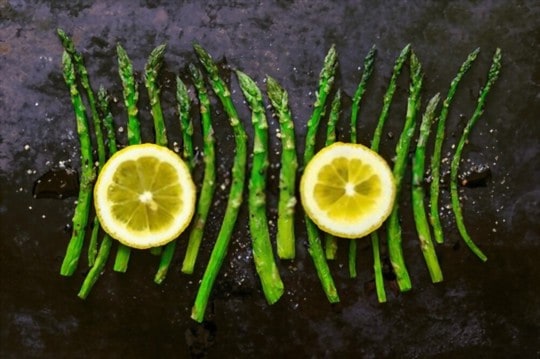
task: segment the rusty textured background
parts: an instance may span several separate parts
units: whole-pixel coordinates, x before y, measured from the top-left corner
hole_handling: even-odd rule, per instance
[[[4,358],[95,357],[107,358],[266,357],[454,358],[459,357],[503,358],[539,358],[539,342],[540,300],[538,295],[540,244],[539,167],[540,5],[535,1],[274,1],[32,1],[0,0],[0,356]],[[223,211],[226,186],[217,192],[208,233],[194,276],[184,276],[179,271],[186,241],[180,243],[174,265],[165,283],[158,287],[152,280],[158,260],[146,252],[134,252],[127,274],[112,273],[110,262],[87,301],[80,301],[76,295],[85,272],[84,263],[72,278],[60,278],[58,271],[67,241],[74,199],[33,199],[33,182],[49,170],[65,166],[78,169],[78,143],[69,95],[61,76],[61,47],[54,31],[59,26],[71,34],[85,58],[94,88],[103,83],[119,100],[122,96],[116,66],[115,44],[121,42],[133,60],[139,80],[147,56],[158,43],[169,43],[162,75],[163,103],[172,142],[181,142],[174,111],[173,82],[176,72],[185,77],[185,65],[195,60],[190,44],[197,40],[220,61],[251,74],[264,89],[264,74],[273,75],[288,89],[301,151],[322,60],[332,42],[338,47],[340,67],[337,83],[350,97],[360,77],[363,58],[373,43],[378,49],[376,68],[364,100],[359,122],[359,140],[368,144],[396,55],[404,45],[411,42],[425,69],[424,103],[436,92],[446,93],[449,83],[466,55],[476,47],[483,49],[459,90],[450,114],[446,154],[472,111],[496,46],[503,49],[503,70],[465,150],[463,171],[477,164],[489,166],[493,175],[486,187],[463,190],[464,213],[471,235],[490,258],[484,265],[462,245],[447,209],[443,210],[447,242],[437,248],[446,281],[432,286],[420,253],[411,221],[407,191],[403,198],[404,249],[415,288],[409,293],[398,295],[388,286],[389,303],[379,305],[369,285],[372,263],[369,244],[360,242],[358,278],[352,281],[347,274],[345,245],[341,245],[338,260],[332,266],[343,302],[330,306],[321,290],[305,246],[305,232],[298,226],[298,259],[279,263],[287,291],[279,303],[270,307],[264,301],[253,267],[244,208],[213,296],[206,323],[198,325],[189,319],[190,308]],[[385,133],[381,153],[390,160],[405,110],[408,71],[403,72]],[[219,148],[220,177],[225,184],[232,151],[232,134],[219,106],[214,99],[214,116]],[[234,98],[250,134],[249,115],[233,78]],[[141,119],[146,124],[151,123],[144,89],[141,85]],[[120,101],[113,106],[118,127],[124,125],[125,115]],[[348,98],[339,130],[341,138],[347,137]],[[268,193],[271,206],[276,202],[275,178]],[[151,126],[144,125],[144,139],[152,141]],[[272,154],[280,144],[273,136]]]

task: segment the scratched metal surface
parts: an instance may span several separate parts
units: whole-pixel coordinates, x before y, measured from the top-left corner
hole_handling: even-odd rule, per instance
[[[540,6],[534,1],[442,1],[436,2],[290,1],[265,2],[239,1],[93,1],[62,2],[1,0],[0,5],[0,355],[5,358],[32,357],[254,357],[405,357],[410,358],[497,357],[536,358],[539,354],[540,299],[538,295],[540,243],[539,130],[540,65],[537,60],[540,37]],[[186,244],[181,240],[171,274],[160,287],[152,281],[158,259],[145,252],[134,252],[127,274],[113,273],[110,262],[87,301],[81,301],[76,295],[86,270],[83,263],[71,279],[57,274],[70,233],[66,228],[73,213],[74,199],[33,199],[33,183],[43,174],[62,165],[78,169],[78,145],[69,94],[61,77],[61,47],[54,33],[58,26],[70,33],[85,57],[93,86],[104,85],[120,100],[121,92],[116,65],[115,44],[121,42],[133,60],[139,80],[147,56],[158,43],[169,43],[162,75],[163,103],[171,141],[181,143],[174,110],[173,78],[177,72],[184,76],[186,64],[195,60],[190,44],[200,42],[214,57],[253,76],[264,89],[264,74],[271,74],[289,90],[300,152],[324,54],[333,42],[339,53],[338,84],[348,96],[338,134],[345,140],[348,132],[346,121],[351,96],[361,75],[359,67],[372,44],[378,47],[376,67],[363,102],[359,124],[360,141],[367,144],[373,130],[394,59],[404,45],[411,42],[425,69],[424,103],[436,92],[446,93],[448,85],[468,53],[478,46],[482,51],[459,90],[450,114],[445,152],[450,151],[472,109],[496,47],[503,50],[503,70],[465,150],[463,171],[477,164],[489,166],[493,175],[485,187],[462,189],[463,205],[469,232],[490,259],[482,264],[460,241],[449,211],[442,210],[447,242],[437,248],[445,278],[441,284],[431,285],[419,249],[411,219],[407,191],[403,197],[404,250],[413,282],[413,291],[397,295],[388,282],[389,303],[379,305],[368,285],[373,276],[370,244],[360,241],[358,276],[354,281],[347,276],[345,243],[340,246],[339,257],[331,266],[343,301],[336,306],[327,303],[306,250],[305,231],[298,223],[298,259],[279,263],[287,292],[275,306],[265,304],[252,263],[245,209],[243,209],[203,326],[189,319],[191,305],[224,209],[227,186],[217,192],[207,235],[194,276],[181,275],[179,268]],[[405,110],[408,72],[404,70],[385,131],[381,152],[391,160]],[[233,150],[232,134],[217,102],[213,100],[221,180],[225,184]],[[142,85],[141,114],[146,142],[153,139],[148,108]],[[233,95],[250,136],[249,115],[233,78]],[[121,101],[113,106],[118,127],[126,124]],[[272,178],[267,198],[275,205],[277,181]],[[272,160],[280,142],[272,135]]]

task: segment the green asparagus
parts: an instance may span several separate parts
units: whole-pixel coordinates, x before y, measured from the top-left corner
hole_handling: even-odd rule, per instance
[[[255,266],[261,281],[262,288],[268,303],[273,304],[283,295],[284,287],[275,260],[270,239],[266,209],[266,179],[268,164],[268,128],[262,96],[261,92],[255,82],[246,74],[237,70],[236,74],[242,91],[252,113],[252,122],[254,129],[254,140],[251,172],[248,185],[249,191],[248,201],[249,209],[249,227],[252,240],[252,247]]]
[[[297,201],[295,194],[296,186],[296,172],[298,167],[295,140],[294,124],[288,103],[288,94],[279,84],[276,80],[269,76],[267,78],[267,89],[268,97],[276,113],[280,126],[280,137],[282,146],[280,162],[279,189],[278,215],[276,240],[278,257],[282,259],[294,259],[295,255],[295,239],[294,220],[295,208]]]
[[[160,99],[160,90],[157,81],[158,75],[163,63],[163,59],[166,48],[165,43],[156,47],[151,53],[145,66],[145,85],[147,89],[151,108],[151,112],[153,119],[155,135],[155,143],[162,146],[167,146],[168,142],[167,133],[162,111]],[[176,239],[162,247],[150,249],[152,253],[160,256],[160,261],[157,272],[153,281],[158,284],[162,283],[166,276],[171,262],[172,262],[176,246]]]
[[[371,235],[372,253],[374,261],[373,265],[374,273],[375,284],[377,296],[379,303],[385,303],[387,299],[384,284],[383,268],[381,258],[380,239],[378,231],[374,231]]]
[[[352,100],[351,115],[351,132],[350,139],[352,143],[357,143],[357,120],[361,101],[366,89],[367,84],[373,72],[376,53],[376,48],[374,44],[364,59],[364,60],[362,77],[356,90]]]
[[[416,127],[416,121],[420,103],[420,93],[422,88],[423,80],[422,67],[415,54],[411,50],[410,61],[410,76],[411,80],[410,84],[406,118],[404,126],[396,147],[396,159],[394,164],[393,171],[396,183],[396,200],[392,211],[388,219],[387,234],[387,239],[389,255],[399,288],[402,292],[410,290],[412,287],[409,275],[403,257],[402,246],[401,227],[399,221],[399,197],[401,190],[403,177],[405,172],[409,153],[410,143]]]
[[[350,122],[351,126],[351,130],[350,139],[351,143],[357,143],[357,121],[359,110],[359,106],[369,80],[373,71],[375,57],[376,55],[376,48],[374,44],[364,59],[364,68],[362,77],[353,97],[351,112],[351,118]],[[355,278],[357,274],[356,271],[357,245],[356,239],[351,239],[349,243],[349,272],[351,278]]]
[[[187,250],[184,259],[182,267],[182,272],[188,274],[193,273],[196,260],[204,232],[205,223],[209,212],[216,186],[215,153],[215,145],[214,132],[212,126],[210,108],[210,102],[201,71],[191,63],[189,69],[198,95],[202,127],[203,143],[204,175],[192,228],[190,233]]]
[[[107,92],[103,86],[101,86],[98,92],[98,107],[101,114],[102,122],[104,127],[107,140],[108,155],[111,156],[117,151],[116,132],[115,133],[114,122],[113,117],[109,107],[109,96]]]
[[[178,107],[178,112],[182,134],[183,142],[183,157],[191,171],[194,167],[194,150],[192,137],[193,135],[193,125],[190,114],[190,102],[187,88],[182,80],[177,75],[176,81],[177,85],[176,90],[176,96]]]
[[[94,93],[91,87],[87,70],[82,55],[76,50],[72,40],[62,29],[58,28],[57,33],[61,41],[64,48],[68,53],[74,64],[76,72],[82,86],[86,93],[92,116],[92,123],[96,141],[99,169],[105,164],[105,149],[102,131],[101,128],[101,121],[97,112],[96,103]],[[88,263],[91,268],[94,263],[97,252],[98,236],[100,227],[99,220],[95,217],[94,217],[90,239],[88,247]]]
[[[155,134],[155,143],[162,146],[167,146],[168,143],[166,131],[160,100],[160,91],[159,86],[157,83],[157,78],[163,63],[163,59],[166,48],[165,43],[156,47],[151,53],[145,66],[145,85],[147,89],[151,108],[151,113],[153,118]]]
[[[381,138],[382,134],[383,127],[388,117],[389,110],[397,84],[397,79],[399,76],[405,62],[409,56],[410,50],[410,44],[407,44],[402,50],[396,60],[394,66],[392,75],[386,92],[383,99],[383,105],[371,143],[371,147],[374,151],[378,151]]]
[[[95,175],[94,165],[92,155],[92,148],[88,123],[86,115],[86,110],[76,84],[75,67],[69,54],[64,50],[63,57],[63,75],[66,83],[70,91],[71,99],[75,114],[76,119],[77,131],[80,143],[81,155],[81,168],[80,185],[77,203],[72,221],[73,225],[73,230],[60,271],[60,274],[64,276],[71,276],[77,268],[78,263],[84,241],[85,233],[91,207],[92,195],[92,185]]]
[[[85,278],[78,294],[81,299],[86,299],[94,285],[98,279],[105,266],[107,260],[112,246],[113,240],[108,234],[105,234],[100,245],[94,264],[90,269]],[[97,104],[105,130],[108,143],[108,151],[110,156],[116,152],[116,140],[113,122],[113,118],[109,108],[109,101],[108,96],[104,88],[100,87],[98,94],[98,100]]]
[[[177,87],[176,96],[178,104],[178,108],[183,139],[183,148],[184,158],[191,172],[193,171],[194,165],[194,159],[192,139],[193,129],[191,118],[189,115],[190,107],[190,102],[188,92],[186,86],[177,75]],[[173,257],[176,246],[176,239],[166,245],[161,255],[161,259],[159,267],[154,280],[158,284],[164,280]]]
[[[314,108],[311,116],[307,124],[307,132],[305,142],[303,165],[305,167],[315,154],[315,142],[317,131],[321,118],[326,106],[326,101],[334,81],[337,64],[337,53],[333,44],[324,60],[324,64],[319,77],[319,88],[316,94],[317,98],[314,104]],[[321,242],[319,230],[309,217],[305,214],[305,221],[307,230],[308,244],[308,251],[311,256],[324,291],[328,299],[332,303],[339,302],[339,298],[325,255]]]
[[[478,48],[469,54],[467,58],[460,68],[456,76],[452,81],[446,98],[443,103],[441,111],[438,120],[436,135],[431,162],[431,176],[432,180],[430,186],[430,214],[429,218],[433,228],[435,241],[438,243],[444,243],[443,231],[440,219],[439,210],[440,176],[440,172],[442,148],[444,142],[446,121],[451,103],[458,86],[462,78],[469,69],[476,58],[480,49]]]
[[[123,88],[124,101],[128,116],[127,125],[127,130],[128,144],[131,145],[141,143],[140,124],[138,117],[138,111],[137,104],[139,96],[136,82],[134,77],[132,64],[126,52],[119,43],[117,46],[117,51],[119,67],[119,74],[122,82]],[[120,272],[124,272],[127,270],[131,249],[123,244],[119,244],[114,265],[114,270]]]
[[[221,228],[219,232],[206,269],[202,278],[192,311],[191,318],[198,322],[202,322],[204,318],[204,314],[213,285],[225,257],[232,233],[234,229],[241,204],[245,180],[245,176],[247,157],[247,136],[243,127],[231,98],[230,92],[222,78],[220,77],[218,69],[211,56],[198,44],[194,44],[194,48],[199,60],[205,69],[209,77],[211,85],[215,93],[220,100],[227,115],[234,134],[236,148],[232,170],[232,180],[226,209]]]
[[[420,247],[422,251],[431,279],[434,284],[443,280],[443,276],[431,237],[430,230],[424,203],[425,194],[424,189],[425,151],[426,143],[429,137],[431,125],[434,119],[434,113],[439,101],[439,94],[436,94],[429,102],[426,108],[420,127],[420,132],[416,148],[413,159],[412,170],[412,204],[413,212],[416,228],[420,243]]]
[[[328,121],[326,135],[325,146],[328,146],[332,144],[336,141],[336,124],[338,120],[341,109],[341,92],[342,91],[338,90],[335,95],[331,105],[331,109]],[[331,260],[335,259],[337,249],[338,245],[336,237],[328,233],[325,233],[325,254],[327,259]]]
[[[483,113],[486,99],[488,94],[499,75],[501,68],[501,61],[502,57],[501,50],[497,48],[493,57],[492,64],[489,71],[486,83],[479,93],[475,110],[473,114],[467,123],[459,140],[451,164],[451,174],[450,183],[452,208],[455,215],[457,227],[462,238],[467,245],[475,255],[483,261],[487,260],[486,255],[476,246],[466,229],[461,209],[458,190],[457,179],[459,166],[463,149],[472,128]]]
[[[379,146],[382,134],[382,130],[389,114],[389,109],[395,92],[397,80],[400,74],[404,64],[409,55],[410,49],[410,45],[406,45],[402,50],[396,60],[393,68],[393,72],[386,92],[383,98],[383,104],[381,112],[378,119],[377,125],[372,138],[371,145],[371,149],[377,152],[379,151]],[[380,238],[377,230],[370,235],[371,239],[374,264],[374,272],[377,296],[380,303],[386,302],[386,295],[384,285],[384,279],[382,271],[382,266],[380,254]]]

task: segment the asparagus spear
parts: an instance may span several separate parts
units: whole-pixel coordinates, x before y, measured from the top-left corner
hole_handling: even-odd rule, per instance
[[[194,150],[192,137],[193,135],[193,125],[190,114],[190,102],[187,88],[182,80],[177,76],[176,80],[177,84],[176,93],[176,97],[178,106],[178,110],[183,140],[183,156],[190,170],[193,170],[194,166]]]
[[[386,92],[383,99],[383,105],[373,137],[371,143],[371,147],[374,151],[378,151],[383,128],[384,125],[388,116],[389,109],[395,92],[397,81],[403,67],[404,63],[409,56],[410,50],[410,44],[407,44],[402,50],[396,60],[394,66],[392,75]]]
[[[87,70],[82,55],[76,50],[72,40],[62,29],[58,28],[57,33],[65,50],[71,58],[75,68],[78,77],[82,86],[86,93],[92,116],[92,121],[96,142],[99,168],[101,169],[105,162],[105,149],[102,131],[101,128],[101,121],[97,112],[96,103],[94,93],[91,87]],[[100,227],[99,221],[97,217],[94,217],[93,224],[88,249],[88,263],[90,267],[94,264],[96,253],[97,255],[97,240]]]
[[[326,138],[325,142],[325,146],[329,146],[329,145],[334,143],[336,139],[336,132],[335,128],[338,120],[341,107],[341,92],[342,91],[338,90],[335,95],[331,105],[331,109],[327,126]],[[338,244],[337,243],[337,238],[329,233],[325,233],[325,254],[327,259],[331,260],[335,259]]]
[[[183,139],[183,156],[190,171],[193,171],[194,165],[194,154],[192,137],[193,133],[193,127],[189,113],[190,111],[190,102],[187,88],[178,75],[176,81],[177,85],[176,96],[179,116]],[[176,239],[166,245],[162,255],[159,268],[154,280],[159,284],[164,280],[170,264],[173,258],[174,251],[176,247]]]
[[[117,46],[117,51],[119,67],[119,74],[122,82],[123,88],[124,101],[127,111],[128,118],[127,123],[127,130],[128,144],[131,145],[141,143],[140,124],[138,118],[138,111],[137,104],[139,96],[136,82],[134,77],[132,64],[126,52],[119,43]],[[127,270],[131,249],[123,244],[119,244],[113,269],[119,272],[124,272]]]
[[[251,172],[248,185],[249,191],[248,201],[249,209],[249,226],[252,239],[253,255],[256,269],[261,281],[262,288],[268,303],[273,304],[283,295],[284,287],[274,257],[270,240],[266,210],[266,177],[268,165],[268,128],[262,96],[261,92],[255,82],[246,74],[237,70],[236,72],[242,92],[252,112],[252,122],[254,129],[254,140]]]
[[[321,117],[325,109],[327,97],[332,87],[337,66],[337,53],[333,44],[324,60],[324,64],[319,77],[319,87],[312,115],[308,121],[307,126],[306,142],[304,152],[304,159],[303,163],[305,167],[315,154],[315,140],[317,131]],[[320,234],[316,226],[306,214],[305,221],[307,230],[308,242],[308,251],[311,256],[324,291],[328,299],[332,303],[339,302],[339,298],[325,255],[321,242]]]
[[[351,114],[351,142],[356,144],[357,140],[357,121],[359,110],[359,106],[362,98],[365,92],[367,84],[373,72],[376,53],[376,48],[374,44],[368,53],[365,58],[363,66],[364,68],[361,80],[357,88],[353,97],[352,103]]]
[[[71,99],[76,117],[77,131],[80,143],[81,153],[81,172],[79,194],[73,218],[73,230],[60,271],[60,274],[64,276],[71,276],[77,267],[82,248],[91,205],[92,195],[92,185],[95,175],[94,166],[92,156],[92,147],[89,132],[89,128],[86,114],[86,110],[76,84],[75,68],[71,58],[65,50],[63,56],[63,75],[66,83],[70,91]]]
[[[105,89],[102,85],[98,92],[98,107],[101,114],[102,121],[107,139],[108,154],[111,156],[117,151],[117,146],[115,130],[113,117],[109,107],[109,97]]]
[[[194,48],[199,60],[209,75],[210,83],[215,93],[220,100],[229,118],[229,121],[234,133],[236,149],[232,169],[232,180],[226,209],[222,225],[219,232],[206,269],[201,281],[192,311],[191,318],[198,322],[202,322],[212,287],[225,257],[230,240],[236,221],[242,200],[242,196],[244,187],[247,156],[247,136],[239,118],[228,88],[219,74],[218,69],[211,56],[198,44],[194,44]]]
[[[365,91],[367,83],[372,74],[376,52],[376,48],[374,44],[364,59],[364,69],[362,77],[353,97],[351,112],[351,137],[350,139],[352,143],[357,143],[357,121],[359,110],[359,105]],[[349,272],[351,278],[356,278],[357,275],[356,270],[357,246],[357,239],[351,239],[349,243]]]
[[[431,174],[432,180],[430,186],[430,214],[429,218],[433,228],[435,239],[437,243],[443,243],[443,232],[439,214],[440,173],[441,157],[445,133],[445,125],[451,103],[458,86],[462,78],[469,69],[476,58],[480,49],[478,48],[471,52],[461,66],[456,76],[452,81],[446,98],[443,103],[441,111],[438,120],[436,135],[431,162]]]
[[[201,71],[191,63],[189,69],[198,95],[202,125],[203,139],[203,155],[205,167],[203,181],[197,205],[195,216],[189,238],[187,250],[184,259],[182,267],[182,272],[188,274],[193,273],[196,260],[203,235],[206,221],[209,212],[216,186],[215,181],[215,145],[214,132],[212,126],[210,110],[210,102]]]
[[[162,146],[167,146],[168,142],[165,123],[160,102],[160,90],[156,80],[163,63],[163,59],[166,48],[165,43],[156,47],[151,53],[145,66],[145,85],[147,89],[151,108],[151,112],[153,119],[155,134],[155,143]],[[158,284],[162,283],[166,276],[171,262],[173,258],[176,245],[176,240],[172,240],[163,247],[155,248],[151,250],[153,254],[161,255],[158,270],[153,281]]]
[[[388,249],[390,260],[396,276],[397,283],[401,291],[408,291],[412,287],[409,275],[404,261],[402,249],[401,227],[399,221],[399,197],[401,190],[401,186],[407,163],[410,143],[416,127],[416,118],[420,103],[420,93],[423,82],[422,68],[415,54],[411,50],[410,61],[410,73],[411,79],[406,118],[404,126],[396,147],[396,159],[394,165],[393,172],[396,183],[396,200],[392,211],[388,219],[387,234]]]
[[[75,69],[81,84],[86,93],[92,116],[93,129],[96,137],[96,145],[98,161],[102,167],[106,159],[106,154],[102,130],[101,127],[101,121],[97,109],[94,93],[91,87],[87,70],[82,56],[76,49],[72,40],[62,29],[58,28],[57,33],[65,50],[70,56],[75,67]]]
[[[87,274],[79,291],[78,296],[82,299],[86,299],[104,268],[110,252],[113,240],[108,234],[105,234],[103,238],[93,266],[92,266]],[[109,101],[108,96],[104,88],[100,87],[98,94],[98,107],[103,119],[103,124],[105,128],[108,141],[108,148],[110,156],[115,153],[117,149],[116,145],[116,141],[112,115],[109,108]]]
[[[295,194],[296,184],[296,173],[298,166],[295,142],[295,138],[294,125],[288,103],[288,94],[279,84],[276,80],[269,76],[267,78],[267,89],[268,97],[275,111],[279,121],[282,148],[280,160],[281,164],[279,182],[279,195],[278,210],[277,233],[276,237],[278,257],[282,259],[294,259],[295,255],[295,242],[294,219],[295,208],[297,201]]]
[[[429,102],[426,108],[420,127],[420,132],[413,160],[412,169],[412,199],[413,213],[421,248],[431,279],[434,284],[443,280],[443,276],[431,237],[429,225],[424,204],[425,193],[423,185],[424,181],[425,159],[425,146],[430,134],[430,130],[434,117],[435,110],[439,101],[439,94],[436,94]]]
[[[119,68],[119,75],[122,82],[124,101],[128,117],[127,126],[128,145],[141,144],[140,123],[138,119],[138,111],[137,104],[139,97],[136,81],[134,77],[132,63],[123,47],[119,43],[117,46],[117,52]]]
[[[338,89],[332,101],[331,106],[331,110],[329,116],[326,133],[325,146],[329,146],[331,144],[335,143],[336,139],[336,125],[339,118],[340,113],[341,109],[341,91],[342,90]]]
[[[384,286],[383,266],[381,261],[380,238],[377,230],[370,235],[372,247],[372,251],[374,262],[373,266],[374,270],[375,283],[377,296],[379,303],[386,303],[386,294]]]
[[[480,92],[475,110],[472,116],[467,123],[457,145],[456,150],[451,163],[451,176],[450,183],[452,208],[455,215],[457,227],[464,241],[474,254],[483,261],[488,260],[485,255],[476,245],[471,238],[466,229],[464,222],[459,199],[457,180],[459,166],[463,149],[472,128],[483,113],[486,99],[488,94],[499,75],[501,67],[501,62],[502,56],[501,51],[498,47],[494,54],[486,83]]]
[[[162,110],[160,102],[160,91],[159,86],[157,83],[157,78],[163,63],[163,59],[166,48],[165,43],[156,47],[151,53],[145,66],[145,85],[147,89],[151,108],[151,113],[153,118],[155,133],[155,143],[162,146],[167,146],[168,143],[165,124],[164,122]]]
[[[397,79],[399,76],[403,67],[404,63],[409,55],[410,50],[410,46],[408,43],[402,50],[396,60],[393,68],[393,72],[386,92],[383,99],[383,105],[371,143],[371,149],[378,152],[383,127],[388,117],[390,107],[395,91]],[[380,255],[380,238],[378,232],[376,231],[371,234],[372,251],[374,262],[374,272],[377,296],[380,303],[386,302],[386,295],[384,285],[384,280]]]

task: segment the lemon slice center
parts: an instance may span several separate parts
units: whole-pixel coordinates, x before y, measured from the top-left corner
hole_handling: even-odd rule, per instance
[[[158,204],[154,201],[152,192],[148,191],[146,191],[139,195],[139,199],[143,204],[147,205],[150,210],[155,211],[158,209]]]

